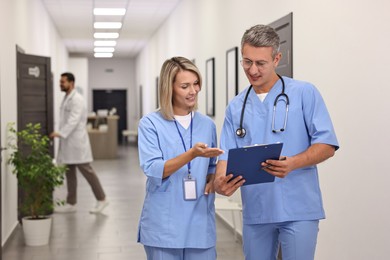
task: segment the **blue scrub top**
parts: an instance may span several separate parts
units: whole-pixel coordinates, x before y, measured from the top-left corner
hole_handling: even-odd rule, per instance
[[[216,243],[215,216],[215,210],[214,206],[215,194],[204,195],[207,174],[215,174],[216,158],[209,158],[197,157],[191,161],[191,175],[197,180],[197,201],[185,201],[183,194],[183,178],[188,175],[187,164],[167,178],[162,179],[163,171],[165,162],[185,152],[180,136],[173,120],[167,120],[163,118],[160,112],[154,112],[142,118],[139,125],[139,151],[140,165],[147,177],[146,188],[146,194],[139,225],[138,242],[148,246],[168,248],[207,248],[214,247]],[[217,147],[215,123],[209,118],[195,111],[193,118],[192,146],[201,141],[211,147]],[[186,129],[177,124],[188,150],[190,146],[190,127]]]
[[[246,130],[245,138],[240,138],[235,134],[240,124],[240,118],[243,102],[248,88],[243,91],[230,102],[227,108],[221,136],[220,147],[226,152],[220,156],[218,160],[227,160],[228,150],[234,148],[257,144],[264,144],[280,142],[284,142],[282,156],[293,156],[307,150],[310,145],[317,143],[328,144],[334,146],[336,150],[339,148],[338,143],[328,111],[319,92],[312,84],[284,77],[285,85],[285,92],[288,96],[290,102],[286,130],[277,134],[272,132],[272,116],[275,97],[282,92],[282,82],[278,79],[262,103],[252,88],[247,100],[243,122],[243,126]],[[318,177],[317,166],[311,166],[292,171],[284,178],[275,178],[275,182],[244,186],[241,187],[241,191],[243,207],[243,224],[257,224],[274,223],[287,221],[314,220],[325,218]],[[283,125],[285,114],[285,106],[284,102],[278,102],[275,119],[275,129],[280,129]]]

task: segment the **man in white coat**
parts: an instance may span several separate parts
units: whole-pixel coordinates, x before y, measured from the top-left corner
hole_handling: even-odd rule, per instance
[[[74,89],[75,78],[73,74],[68,72],[61,74],[60,85],[62,91],[66,93],[60,108],[60,121],[59,130],[50,134],[51,139],[57,137],[60,139],[57,159],[58,163],[67,165],[68,169],[66,173],[67,187],[68,191],[66,204],[55,209],[55,212],[63,213],[76,211],[77,195],[77,185],[76,168],[78,168],[90,185],[97,200],[96,205],[90,211],[90,213],[100,213],[108,204],[106,197],[100,182],[95,172],[90,164],[93,160],[92,155],[89,138],[86,128],[87,118],[87,112],[83,97]]]

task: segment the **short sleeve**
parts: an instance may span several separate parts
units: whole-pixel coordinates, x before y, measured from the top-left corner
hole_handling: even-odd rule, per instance
[[[308,88],[303,95],[303,107],[305,123],[308,131],[308,133],[311,138],[311,144],[320,143],[328,144],[334,146],[336,150],[340,147],[339,146],[337,139],[330,116],[324,101],[321,95],[317,89],[313,86]]]
[[[163,159],[163,155],[162,151],[160,147],[160,143],[158,133],[156,127],[150,118],[145,117],[139,122],[138,133],[139,134],[138,141],[138,146],[140,165],[142,169],[145,174],[154,185],[159,186],[162,184],[162,179],[164,168],[165,160]]]

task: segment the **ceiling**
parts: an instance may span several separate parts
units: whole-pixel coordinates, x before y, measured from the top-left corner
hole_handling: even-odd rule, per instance
[[[176,7],[181,0],[42,0],[42,1],[53,21],[71,56],[78,56],[93,57],[94,49],[94,40],[93,36],[94,32],[119,32],[119,36],[113,57],[121,57],[132,58],[136,56],[145,45],[149,39]],[[126,13],[123,17],[105,16],[94,17],[93,12],[93,8],[126,8]],[[121,29],[93,29],[93,23],[97,21],[121,21],[123,24]]]

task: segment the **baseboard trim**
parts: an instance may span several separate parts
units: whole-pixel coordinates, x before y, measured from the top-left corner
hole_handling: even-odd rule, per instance
[[[11,237],[13,237],[15,235],[16,231],[16,227],[17,227],[19,223],[20,222],[16,221],[13,226],[13,227],[6,237],[4,238],[6,239],[2,240],[2,248],[5,248],[9,242]]]

